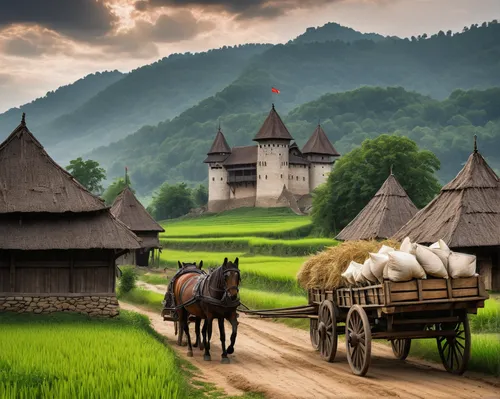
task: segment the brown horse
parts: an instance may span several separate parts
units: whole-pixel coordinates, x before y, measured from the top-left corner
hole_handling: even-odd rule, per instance
[[[232,263],[225,258],[223,265],[216,269],[207,276],[195,272],[191,273],[188,271],[176,280],[173,289],[177,306],[183,306],[178,309],[181,328],[186,335],[188,343],[188,357],[193,355],[188,325],[188,318],[190,313],[196,317],[197,324],[196,335],[199,342],[199,320],[206,319],[203,329],[203,345],[205,349],[204,360],[211,360],[210,353],[210,342],[212,331],[212,322],[214,318],[218,318],[221,336],[222,350],[222,363],[229,363],[227,355],[234,352],[234,344],[237,332],[237,318],[236,309],[239,304],[238,294],[239,290],[240,274],[238,267],[238,258]],[[226,352],[225,344],[224,318],[228,319],[234,328],[231,337],[231,344]]]

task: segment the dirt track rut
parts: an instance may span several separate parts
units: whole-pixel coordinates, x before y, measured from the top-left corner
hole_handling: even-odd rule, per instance
[[[240,313],[238,334],[234,354],[230,356],[231,364],[220,364],[221,349],[216,322],[212,339],[212,362],[203,361],[203,352],[194,347],[194,358],[186,357],[187,347],[177,347],[173,323],[163,321],[160,315],[121,302],[122,309],[137,311],[149,317],[155,330],[164,335],[175,350],[184,358],[190,361],[202,371],[203,378],[224,389],[227,394],[236,395],[245,391],[260,392],[271,399],[286,398],[374,398],[385,397],[408,398],[500,398],[500,380],[480,375],[470,374],[460,377],[448,374],[438,365],[410,359],[405,362],[400,362],[393,357],[391,349],[381,344],[373,344],[371,366],[366,377],[355,377],[351,372],[346,359],[344,342],[339,340],[339,349],[334,363],[326,363],[311,346],[308,332],[288,327],[282,324],[248,317]],[[229,323],[225,332],[230,331]]]

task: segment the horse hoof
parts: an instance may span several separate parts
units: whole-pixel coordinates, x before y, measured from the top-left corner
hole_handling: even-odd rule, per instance
[[[193,357],[193,352],[192,351],[188,351],[187,354],[188,357]]]
[[[232,347],[228,347],[227,349],[227,353],[229,354],[233,354],[234,352],[234,348]]]
[[[204,355],[204,360],[207,361],[211,361],[211,356],[209,355]]]
[[[199,344],[195,343],[194,342],[193,347],[198,347],[198,345]]]
[[[230,359],[226,357],[223,357],[221,360],[221,364],[230,364]]]
[[[205,349],[203,344],[200,344],[199,347],[200,351],[203,351]]]

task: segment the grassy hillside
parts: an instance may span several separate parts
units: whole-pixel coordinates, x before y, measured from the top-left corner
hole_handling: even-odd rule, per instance
[[[354,29],[335,23],[329,23],[317,28],[313,27],[307,28],[306,32],[296,38],[291,42],[296,43],[303,43],[320,42],[335,41],[337,40],[345,42],[352,42],[360,40],[366,40],[379,41],[384,39],[384,36],[374,33],[362,33],[354,30]]]
[[[125,75],[115,70],[114,71],[91,74],[72,83],[61,87],[54,91],[50,91],[44,96],[34,100],[20,107],[11,109],[0,115],[0,140],[2,140],[16,128],[20,121],[22,112],[26,113],[30,128],[36,133],[45,124],[67,113],[72,112],[102,90],[123,78]]]

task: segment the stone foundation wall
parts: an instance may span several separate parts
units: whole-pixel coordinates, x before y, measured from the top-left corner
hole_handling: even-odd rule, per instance
[[[0,312],[35,313],[71,312],[85,314],[91,316],[95,316],[114,317],[119,315],[119,305],[116,296],[44,296],[36,295],[30,296],[26,295],[20,296],[13,294],[13,296],[0,296]]]

